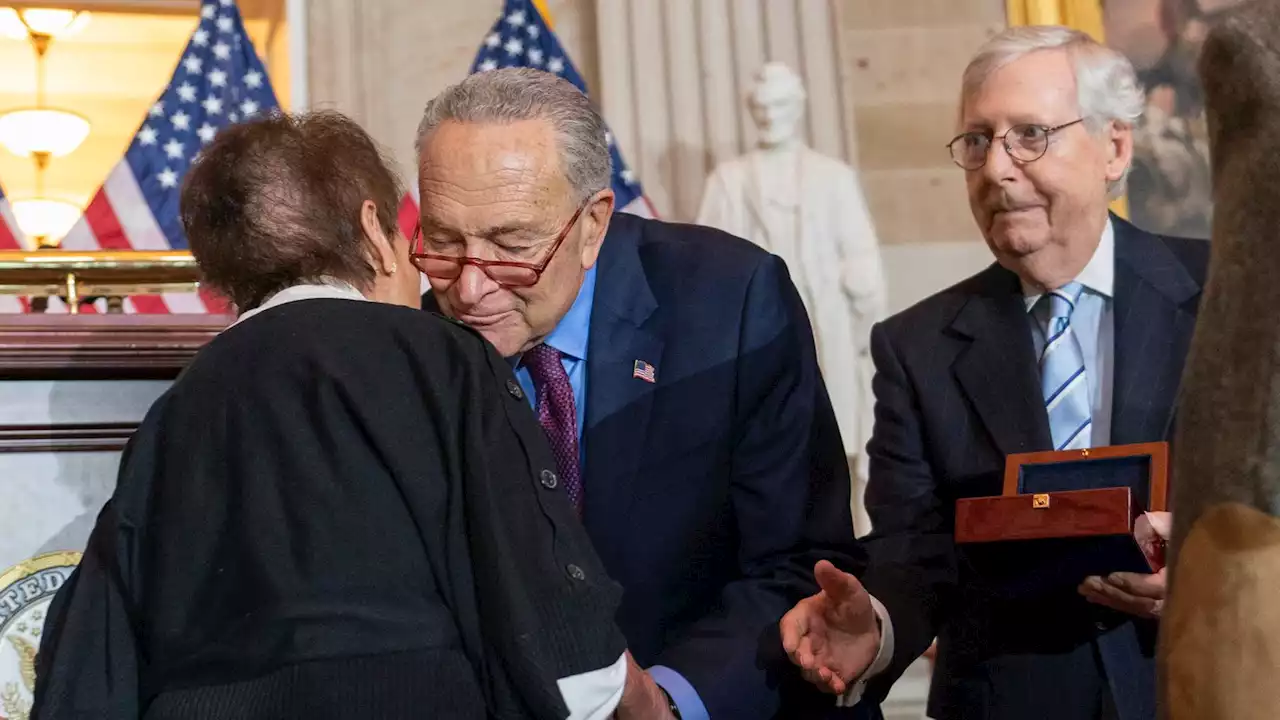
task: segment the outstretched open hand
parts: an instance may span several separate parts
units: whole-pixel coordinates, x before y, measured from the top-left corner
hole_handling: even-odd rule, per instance
[[[842,572],[826,560],[818,562],[813,573],[822,591],[802,600],[781,619],[780,630],[783,646],[793,663],[800,667],[805,679],[828,693],[843,694],[853,682],[867,670],[874,661],[880,647],[880,628],[868,593],[855,576]]]

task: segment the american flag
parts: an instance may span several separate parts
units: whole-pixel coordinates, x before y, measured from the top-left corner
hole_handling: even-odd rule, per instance
[[[547,20],[531,0],[506,0],[502,16],[496,22],[480,47],[471,69],[472,73],[511,67],[529,67],[555,73],[570,81],[584,93],[589,95],[586,85],[553,32]],[[613,167],[612,185],[616,198],[615,203],[622,211],[647,217],[655,217],[652,206],[644,195],[642,187],[632,170],[625,163],[611,132],[607,134]]]
[[[25,250],[25,237],[17,223],[10,204],[5,195],[2,187],[0,187],[0,250]],[[11,295],[0,295],[0,313],[21,313],[28,310],[29,304],[19,297]]]
[[[634,361],[633,378],[639,378],[650,383],[656,383],[656,367],[646,361],[640,360]]]
[[[235,0],[202,0],[200,19],[166,88],[150,108],[121,161],[114,167],[81,218],[61,243],[66,249],[167,250],[188,248],[179,215],[179,192],[182,180],[198,152],[229,124],[278,109],[278,103],[263,65],[251,43]],[[224,312],[222,300],[203,292],[131,297],[125,303],[126,312],[149,313],[187,313]]]
[[[3,188],[0,186],[0,250],[25,250],[24,235],[17,223],[10,204],[4,193]]]

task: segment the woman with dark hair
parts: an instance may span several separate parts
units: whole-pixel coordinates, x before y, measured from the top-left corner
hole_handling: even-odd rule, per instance
[[[208,344],[149,412],[123,455],[115,494],[101,512],[82,562],[52,603],[39,652],[34,718],[239,718],[604,718],[613,712],[622,694],[630,658],[612,621],[620,592],[605,574],[557,481],[553,456],[508,364],[476,332],[419,309],[419,281],[395,219],[401,189],[367,134],[337,113],[296,116],[275,116],[227,128],[207,147],[184,181],[180,209],[189,244],[209,285],[227,295],[241,313],[237,323]]]

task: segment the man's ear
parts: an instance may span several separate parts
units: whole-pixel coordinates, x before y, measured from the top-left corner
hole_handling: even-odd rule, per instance
[[[362,229],[372,249],[372,260],[375,270],[385,275],[392,275],[397,269],[396,257],[392,239],[387,236],[380,225],[377,214],[377,208],[372,200],[365,200],[362,205],[360,218]]]
[[[1110,184],[1122,178],[1132,162],[1134,153],[1134,140],[1132,128],[1128,126],[1113,122],[1107,136],[1108,144],[1108,152],[1106,170],[1107,179]]]
[[[588,268],[593,265],[598,255],[614,210],[615,196],[612,189],[606,189],[590,200],[583,210],[579,220],[582,225],[583,241],[582,248],[583,258],[583,267]]]

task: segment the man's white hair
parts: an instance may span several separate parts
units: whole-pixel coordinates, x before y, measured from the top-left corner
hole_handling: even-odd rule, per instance
[[[976,94],[989,77],[1003,67],[1031,53],[1052,50],[1064,50],[1072,64],[1076,82],[1079,113],[1093,133],[1108,127],[1113,123],[1132,129],[1142,115],[1147,100],[1132,63],[1120,52],[1099,43],[1086,33],[1062,26],[1046,25],[1010,27],[987,41],[970,61],[963,74],[961,97],[961,114],[965,102]],[[1125,177],[1121,178],[1109,187],[1113,198],[1122,193]]]

